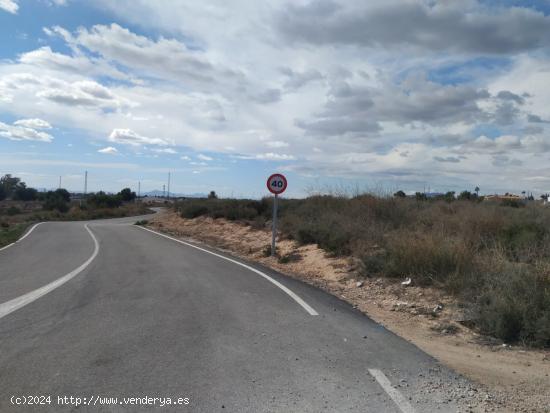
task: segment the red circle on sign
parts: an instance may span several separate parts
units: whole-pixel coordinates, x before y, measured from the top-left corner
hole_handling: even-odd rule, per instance
[[[287,180],[285,176],[277,173],[270,176],[267,181],[267,187],[270,192],[277,195],[282,193],[286,190],[287,186]],[[281,183],[279,187],[279,182],[283,182]]]

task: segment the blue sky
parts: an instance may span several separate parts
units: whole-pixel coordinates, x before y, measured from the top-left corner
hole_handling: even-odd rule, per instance
[[[56,188],[60,175],[64,186],[72,190],[82,189],[84,171],[89,171],[89,189],[113,191],[142,182],[142,191],[161,189],[171,171],[173,192],[202,193],[214,190],[225,196],[258,197],[266,195],[265,180],[272,172],[284,172],[289,178],[288,196],[300,197],[316,191],[372,191],[463,190],[480,186],[483,192],[519,191],[550,192],[550,89],[550,3],[546,1],[480,1],[374,0],[370,2],[321,1],[211,2],[158,1],[0,0],[0,174],[11,173],[22,177],[30,186]]]

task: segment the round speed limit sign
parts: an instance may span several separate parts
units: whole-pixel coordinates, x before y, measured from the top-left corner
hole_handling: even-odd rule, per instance
[[[267,183],[267,187],[270,192],[276,195],[283,193],[286,190],[287,186],[287,180],[284,175],[280,174],[273,174],[268,178]]]

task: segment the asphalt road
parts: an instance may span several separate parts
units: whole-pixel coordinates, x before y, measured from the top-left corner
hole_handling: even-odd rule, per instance
[[[137,218],[88,222],[46,223],[37,226],[25,239],[0,252],[0,412],[53,411],[133,412],[138,411],[238,412],[406,412],[457,411],[446,389],[464,381],[438,364],[434,359],[329,294],[259,266],[244,267],[217,255],[171,240],[130,224]],[[182,405],[161,405],[168,398]],[[116,405],[101,404],[116,396]],[[135,396],[134,405],[123,404]],[[426,392],[434,382],[441,384]],[[28,400],[42,404],[30,406]]]

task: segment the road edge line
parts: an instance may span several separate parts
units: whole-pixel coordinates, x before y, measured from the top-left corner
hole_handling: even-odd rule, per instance
[[[392,385],[390,381],[387,377],[381,370],[377,369],[368,369],[369,374],[373,377],[394,402],[402,413],[415,413],[414,409],[407,399],[396,389]]]
[[[142,226],[136,226],[136,227],[171,240],[196,249],[202,251],[238,265],[247,269],[261,276],[276,286],[288,295],[304,309],[304,310],[314,317],[320,314],[315,310],[300,297],[290,289],[268,275],[258,270],[251,266],[222,255],[197,246],[179,239],[167,235]]]
[[[7,245],[1,248],[0,247],[0,251],[4,250],[12,246],[26,238],[35,228],[41,224],[45,223],[44,222],[40,222],[35,224],[29,230],[24,233],[23,236],[14,242]]]
[[[41,287],[23,295],[6,302],[0,304],[0,319],[25,306],[31,303],[59,287],[67,282],[83,271],[96,257],[99,251],[99,242],[86,223],[83,227],[88,231],[94,242],[94,251],[90,257],[85,262],[75,269],[67,274]]]

